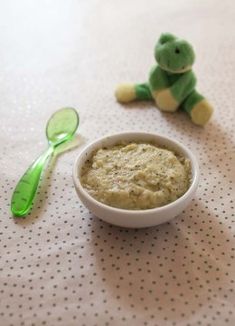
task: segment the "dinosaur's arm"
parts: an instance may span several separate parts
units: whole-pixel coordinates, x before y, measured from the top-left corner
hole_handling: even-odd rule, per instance
[[[185,73],[170,87],[170,91],[173,96],[178,103],[182,103],[183,100],[192,92],[195,87],[196,83],[196,78],[193,72],[191,71]]]
[[[169,87],[169,83],[166,72],[163,70],[158,66],[154,66],[151,70],[149,76],[149,85],[152,92],[156,92],[159,90],[164,89]]]
[[[183,101],[193,90],[196,84],[196,79],[192,71],[190,71],[185,73],[181,76],[170,86],[165,87],[165,88],[154,91],[152,94],[159,109],[164,111],[173,112],[177,110],[177,109]]]

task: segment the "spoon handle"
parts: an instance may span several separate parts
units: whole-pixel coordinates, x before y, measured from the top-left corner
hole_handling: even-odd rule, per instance
[[[33,200],[35,196],[38,186],[43,169],[49,157],[50,157],[54,150],[53,146],[49,146],[47,150],[32,164],[21,178],[18,183],[13,193],[11,201],[11,208],[12,214],[16,217],[23,217],[28,213],[32,206]]]

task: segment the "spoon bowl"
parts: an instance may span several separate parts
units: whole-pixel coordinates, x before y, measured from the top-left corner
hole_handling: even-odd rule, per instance
[[[72,137],[77,129],[79,122],[79,117],[77,112],[72,108],[64,108],[62,109],[57,111],[52,115],[48,121],[46,128],[46,135],[48,140],[50,144],[56,146],[69,139]]]

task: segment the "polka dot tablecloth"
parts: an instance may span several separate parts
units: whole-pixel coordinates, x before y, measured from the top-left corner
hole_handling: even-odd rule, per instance
[[[235,273],[234,244],[235,114],[234,86],[235,56],[234,2],[229,0],[187,1],[135,0],[45,1],[9,0],[0,3],[0,114],[0,149],[0,326],[76,325],[83,326],[139,325],[154,326],[212,326],[235,325],[234,305],[235,301],[234,277]],[[75,192],[72,180],[72,165],[83,145],[106,134],[124,130],[135,130],[161,133],[179,140],[194,152],[200,164],[201,176],[197,194],[187,209],[171,222],[153,228],[132,230],[111,226],[94,217],[81,203]],[[159,34],[164,31],[172,32],[191,41],[197,53],[197,60],[194,68],[198,77],[198,88],[214,105],[215,113],[210,123],[204,128],[195,127],[184,113],[163,114],[151,103],[137,103],[124,107],[115,102],[113,93],[116,85],[124,81],[142,82],[146,80],[148,71],[154,62],[153,48]],[[27,218],[14,220],[10,213],[10,198],[17,181],[28,166],[46,147],[45,124],[50,115],[59,108],[68,105],[77,108],[80,114],[79,138],[83,137],[83,143],[57,156],[44,176],[33,210]]]

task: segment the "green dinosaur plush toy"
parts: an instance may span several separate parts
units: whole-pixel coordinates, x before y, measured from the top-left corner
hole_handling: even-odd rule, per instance
[[[155,48],[154,54],[158,65],[154,66],[150,72],[149,78],[148,82],[141,84],[125,84],[119,85],[115,93],[116,97],[119,102],[126,103],[135,100],[154,100],[158,108],[163,111],[174,112],[179,108],[181,108],[188,113],[195,124],[203,126],[207,123],[213,113],[213,109],[209,102],[200,94],[195,90],[196,82],[196,78],[192,70],[192,66],[194,62],[195,58],[194,50],[190,44],[184,40],[180,39],[170,33],[166,33],[161,35]]]

